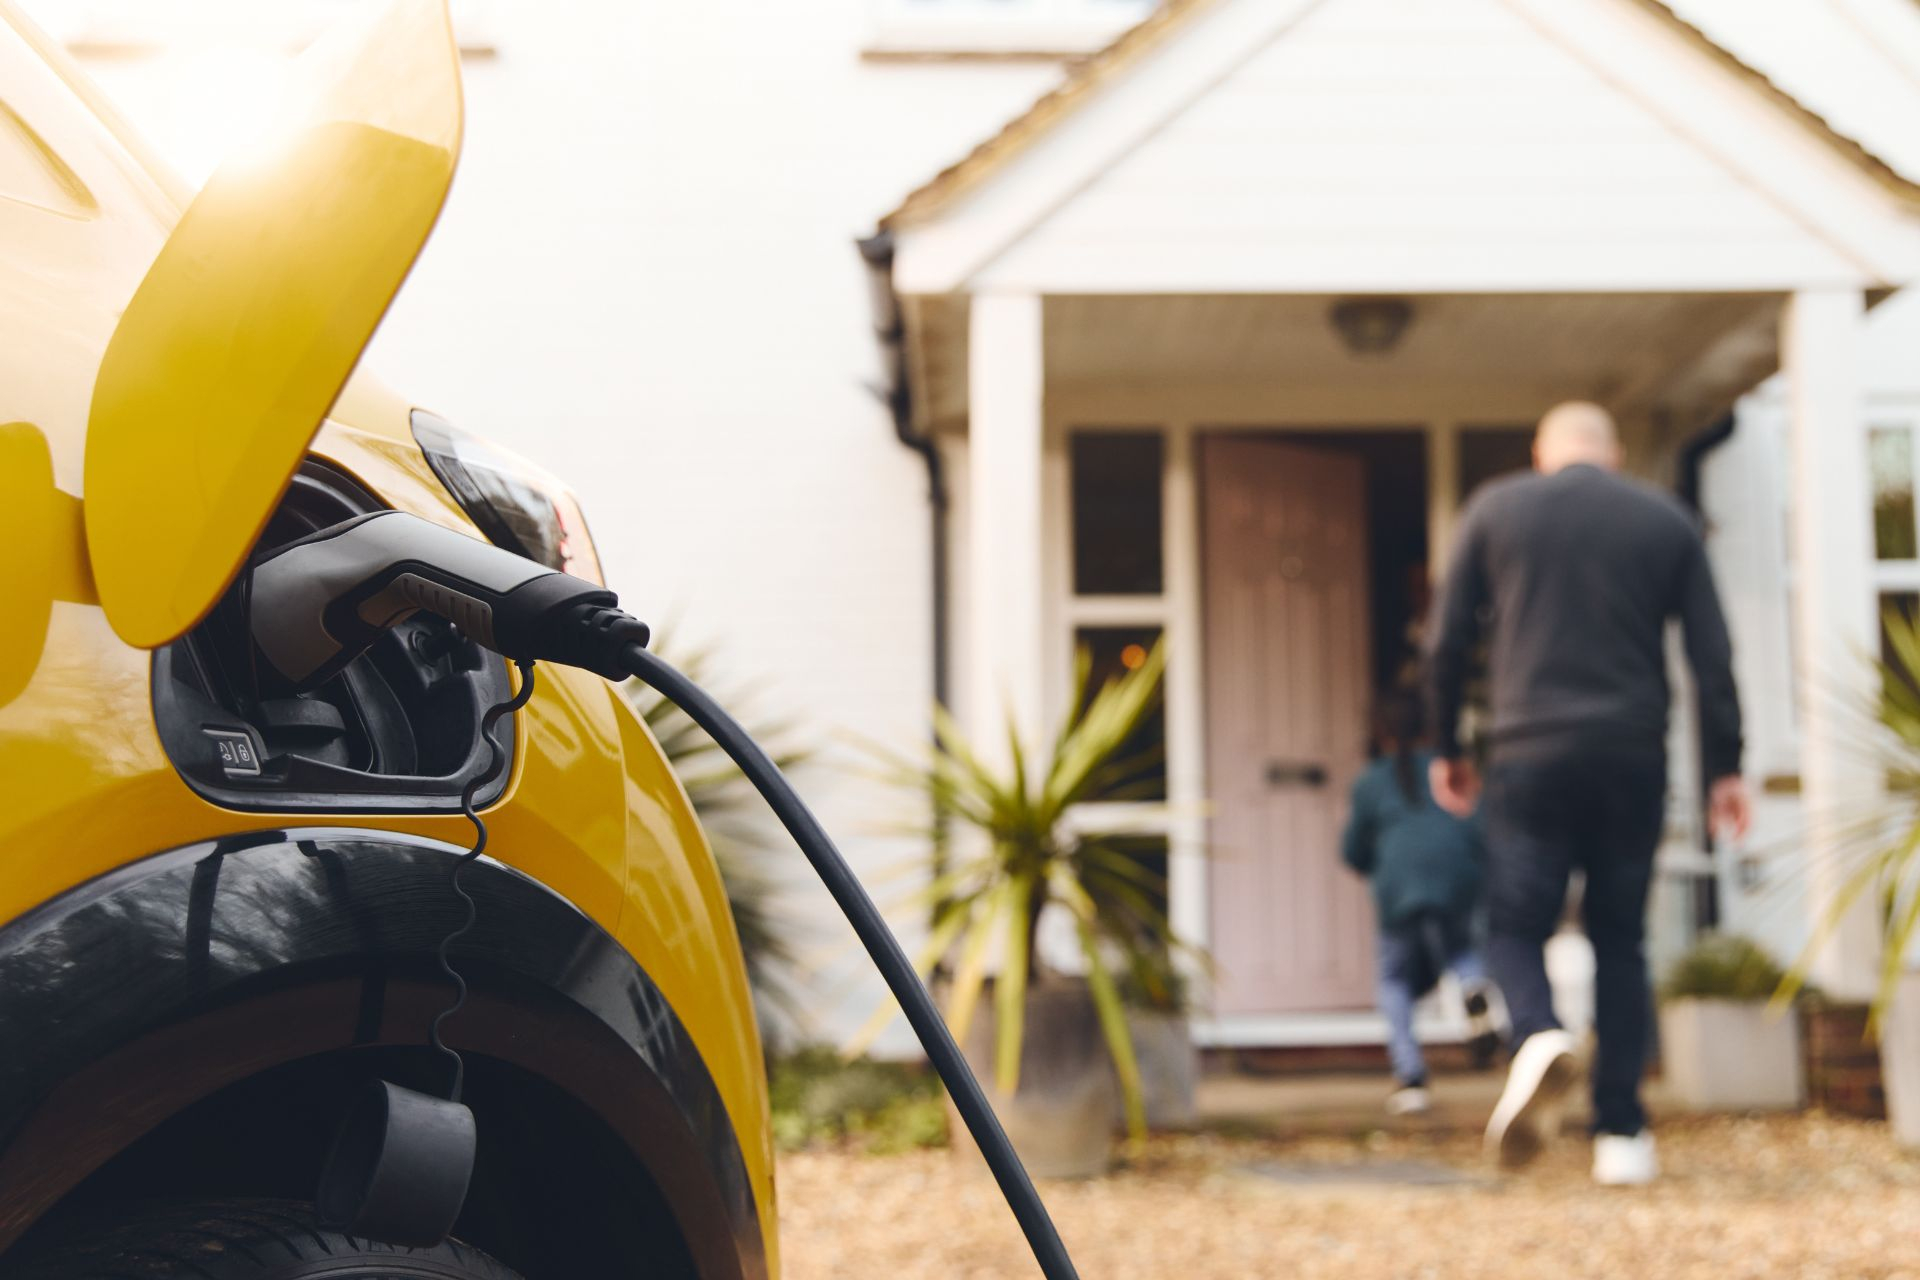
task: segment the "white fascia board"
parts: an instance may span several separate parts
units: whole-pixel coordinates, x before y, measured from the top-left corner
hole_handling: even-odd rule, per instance
[[[1118,72],[1112,82],[1091,87],[1094,99],[1075,108],[948,209],[926,224],[904,226],[897,235],[895,283],[903,294],[939,294],[967,287],[978,272],[1157,129],[1194,102],[1324,0],[1219,0],[1208,10],[1193,16],[1161,46],[1143,53],[1141,63]]]
[[[1873,283],[1895,285],[1920,279],[1920,212],[1906,205],[1742,77],[1708,58],[1671,24],[1629,0],[1504,0],[1513,10],[1654,112],[1675,132],[1711,154],[1834,249],[1856,263]]]
[[[1373,242],[1246,245],[1185,236],[1178,241],[1127,241],[1018,248],[971,281],[970,288],[1081,295],[1179,293],[1237,294],[1348,293],[1782,292],[1807,287],[1870,287],[1878,281],[1863,268],[1809,238],[1805,251],[1790,254],[1779,247],[1699,242],[1661,246],[1566,243],[1550,245],[1496,244],[1444,246]]]

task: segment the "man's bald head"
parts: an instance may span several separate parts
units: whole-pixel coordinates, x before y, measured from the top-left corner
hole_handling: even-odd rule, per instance
[[[1616,426],[1610,413],[1599,405],[1582,401],[1570,401],[1554,407],[1540,420],[1533,442],[1534,464],[1539,472],[1550,474],[1572,465],[1586,464],[1612,470],[1620,465],[1620,447]]]

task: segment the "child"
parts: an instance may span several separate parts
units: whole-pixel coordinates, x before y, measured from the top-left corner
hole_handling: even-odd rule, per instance
[[[1450,816],[1434,804],[1428,788],[1429,753],[1419,750],[1422,716],[1417,696],[1396,690],[1382,695],[1377,706],[1375,733],[1381,754],[1354,783],[1342,851],[1345,863],[1371,880],[1378,927],[1378,999],[1389,1028],[1388,1051],[1397,1086],[1386,1103],[1390,1115],[1422,1113],[1430,1106],[1425,1063],[1412,1027],[1414,1003],[1435,986],[1442,971],[1451,970],[1461,984],[1469,1021],[1471,1049],[1479,1066],[1489,1062],[1496,1043],[1490,1011],[1491,988],[1471,940],[1472,917],[1479,899],[1484,852],[1476,823]]]

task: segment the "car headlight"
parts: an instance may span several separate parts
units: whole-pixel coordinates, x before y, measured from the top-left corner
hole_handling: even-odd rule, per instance
[[[602,568],[577,500],[563,484],[530,463],[421,409],[411,414],[413,435],[439,479],[490,542],[551,567],[605,586]]]

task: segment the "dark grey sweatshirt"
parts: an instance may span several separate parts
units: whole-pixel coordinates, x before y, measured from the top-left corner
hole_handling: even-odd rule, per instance
[[[1679,618],[1700,701],[1702,760],[1711,779],[1739,771],[1741,727],[1728,635],[1700,533],[1688,509],[1661,491],[1592,466],[1577,465],[1548,476],[1532,473],[1491,481],[1476,494],[1464,511],[1447,582],[1427,635],[1429,709],[1440,754],[1459,755],[1458,724],[1472,653],[1485,625],[1491,690],[1491,736],[1494,756],[1602,748],[1663,750],[1670,697],[1664,655],[1664,629],[1669,618]]]

